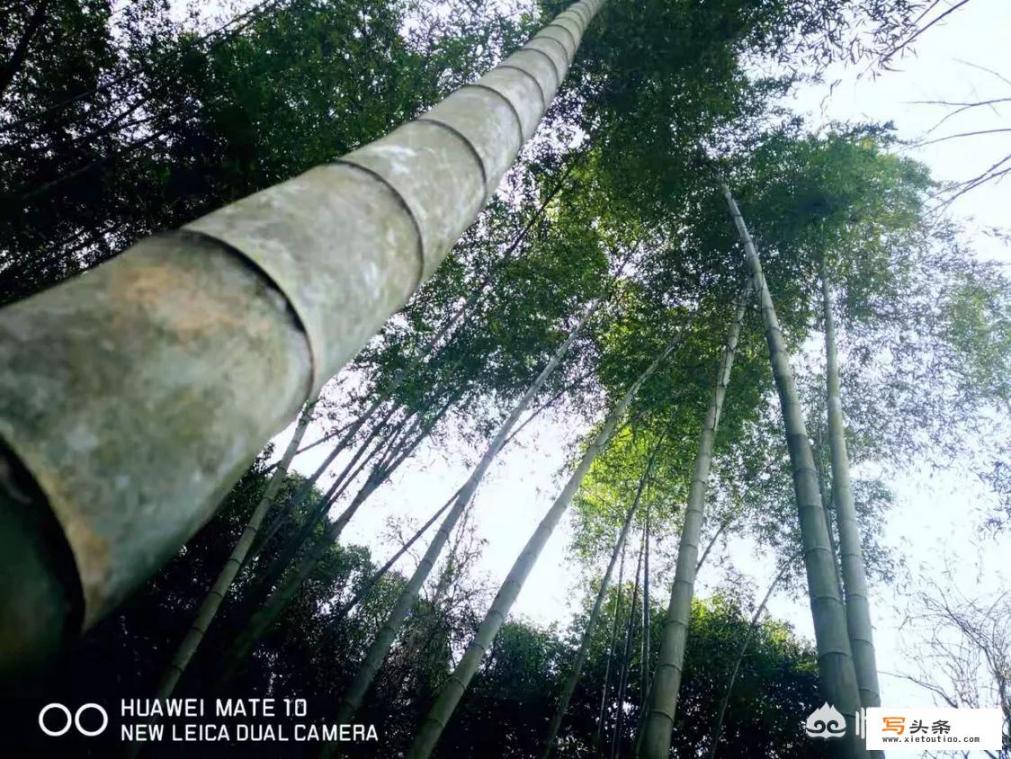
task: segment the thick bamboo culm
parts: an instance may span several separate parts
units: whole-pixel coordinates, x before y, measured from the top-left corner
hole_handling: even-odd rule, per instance
[[[833,498],[838,519],[840,564],[845,594],[848,631],[862,707],[880,707],[881,702],[868,595],[869,593],[851,482],[843,412],[839,366],[829,281],[824,266],[821,275],[824,318],[826,358],[826,400],[831,458],[831,482]]]
[[[365,344],[436,268],[494,192],[524,142],[532,136],[567,72],[585,29],[604,0],[581,0],[562,13],[523,47],[475,83],[464,86],[417,119],[335,161],[229,205],[171,233],[141,241],[115,259],[82,276],[0,311],[0,522],[7,525],[0,568],[0,674],[45,658],[69,637],[94,624],[175,553],[205,521],[264,444]]]
[[[864,759],[868,752],[853,728],[856,712],[861,707],[850,642],[847,631],[846,610],[839,588],[837,571],[833,561],[827,525],[812,450],[788,352],[758,253],[739,208],[727,184],[722,181],[721,188],[746,256],[763,319],[773,376],[780,402],[793,476],[809,596],[814,626],[820,684],[827,701],[846,717],[849,728],[838,746],[838,756],[848,759]]]

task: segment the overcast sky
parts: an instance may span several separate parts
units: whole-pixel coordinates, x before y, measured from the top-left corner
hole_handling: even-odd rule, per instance
[[[974,99],[1011,96],[1011,83],[981,69],[988,67],[1011,80],[1011,2],[1007,0],[973,0],[919,40],[916,55],[896,62],[899,71],[860,77],[861,69],[835,68],[827,74],[826,85],[803,87],[791,101],[792,108],[808,116],[813,129],[832,120],[894,121],[901,137],[911,140],[1009,126],[1010,107],[972,110],[930,132],[945,110],[913,101]],[[1011,536],[981,544],[977,535],[982,513],[993,506],[992,496],[974,477],[956,466],[952,471],[934,476],[912,469],[892,484],[899,497],[887,521],[885,540],[906,558],[913,584],[930,579],[942,580],[945,570],[974,593],[1007,587]],[[475,519],[480,535],[488,541],[479,564],[496,588],[559,489],[567,446],[583,431],[569,428],[565,419],[545,419],[529,426],[515,445],[497,461],[478,494]],[[460,461],[461,451],[423,449],[351,523],[343,540],[372,545],[380,558],[393,550],[377,538],[385,534],[387,519],[409,515],[419,525],[464,481],[469,471]],[[542,624],[567,620],[582,591],[565,551],[571,534],[566,521],[551,540],[512,612]],[[901,625],[908,606],[904,582],[894,588],[873,588],[872,604],[881,670],[916,673],[919,666],[908,650],[918,639]],[[938,179],[965,179],[979,172],[1008,152],[1007,134],[941,142],[908,152],[928,165]],[[989,227],[1005,227],[1011,202],[1011,184],[985,186],[957,201],[951,212],[969,226],[979,255],[1011,264],[1011,254],[1004,244],[983,232]],[[763,595],[774,561],[757,555],[746,541],[729,544],[736,567],[752,576],[757,597]],[[813,638],[807,599],[777,595],[769,607],[774,615],[792,622],[800,634]],[[932,703],[930,697],[915,686],[882,676],[884,702],[898,707]],[[712,562],[700,575],[703,591],[720,581],[719,568]],[[300,471],[311,472],[320,458],[309,454],[297,463]],[[665,602],[670,587],[654,587],[656,603]]]

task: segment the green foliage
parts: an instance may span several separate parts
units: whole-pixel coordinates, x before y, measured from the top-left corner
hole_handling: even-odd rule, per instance
[[[1011,408],[1011,341],[1011,292],[1005,279],[994,270],[982,266],[967,270],[961,279],[954,282],[947,298],[941,304],[945,336],[965,370],[962,389],[964,394],[971,394],[979,398],[994,398],[1002,401],[1005,409]]]
[[[406,3],[374,0],[334,3],[321,0],[270,0],[218,29],[200,30],[171,20],[166,1],[142,0],[113,18],[107,0],[60,0],[49,3],[37,45],[0,110],[0,196],[5,198],[0,215],[0,303],[21,297],[114,255],[140,236],[184,224],[213,209],[334,158],[390,130],[489,65],[522,31],[523,26],[493,15],[480,4],[456,3],[446,15],[430,16]]]

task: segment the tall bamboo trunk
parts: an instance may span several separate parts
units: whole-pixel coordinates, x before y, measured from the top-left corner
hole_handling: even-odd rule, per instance
[[[839,369],[829,284],[824,268],[821,276],[824,314],[827,385],[827,410],[831,456],[832,490],[838,526],[840,562],[846,602],[846,615],[855,671],[862,704],[865,708],[880,706],[880,695],[870,614],[867,582],[851,485],[841,397]]]
[[[478,668],[483,657],[488,651],[541,551],[557,525],[595,458],[602,452],[642,384],[671,352],[676,344],[672,342],[633,383],[609,413],[600,429],[586,449],[575,470],[523,549],[500,588],[475,637],[447,682],[440,691],[433,706],[419,729],[408,755],[411,759],[427,759],[431,754],[442,732]]]
[[[290,568],[286,573],[282,566],[277,577],[279,583],[256,611],[251,614],[248,623],[233,643],[223,663],[218,682],[218,688],[228,685],[257,642],[272,626],[295,597],[298,591],[328,550],[334,545],[357,510],[370,498],[397,466],[407,458],[424,435],[411,441],[407,448],[396,451],[393,461],[380,460],[362,486],[342,513],[333,521],[328,523],[322,534]],[[447,404],[434,416],[433,425],[448,408]],[[329,500],[324,499],[322,504],[330,504]]]
[[[636,604],[640,588],[640,582],[643,558],[645,547],[645,533],[640,548],[626,626],[621,668],[616,696],[617,712],[610,753],[611,759],[618,759],[621,752],[625,712],[624,707],[625,695],[628,684],[631,665],[631,654],[636,616]]]
[[[445,621],[442,614],[441,607],[450,591],[456,571],[457,548],[465,530],[467,518],[471,513],[469,509],[460,523],[455,545],[450,546],[446,560],[441,568],[430,599],[418,613],[414,623],[401,642],[405,656],[400,672],[393,672],[393,681],[400,683],[389,702],[400,703],[404,699],[410,699],[411,690],[420,686],[424,680],[423,668],[419,663],[424,661],[426,654],[445,628]],[[325,744],[320,753],[321,758],[340,754],[340,748]]]
[[[651,640],[650,573],[650,511],[647,506],[645,521],[645,549],[643,575],[643,586],[642,633],[640,658],[641,664],[640,698],[644,704],[648,694],[650,679],[650,670],[649,663],[652,649]]]
[[[607,701],[610,683],[611,665],[616,658],[618,633],[620,622],[622,603],[622,591],[624,580],[624,573],[626,554],[626,544],[623,543],[621,553],[612,618],[612,624],[608,644],[606,649],[607,653],[596,728],[594,736],[594,753],[603,757],[603,743]]]
[[[652,695],[651,691],[653,670],[649,665],[652,649],[649,630],[650,620],[650,611],[646,609],[646,634],[643,642],[644,648],[644,671],[642,677],[641,704],[636,729],[636,736],[632,754],[639,757],[644,736],[644,725],[649,716],[648,704]],[[716,531],[710,539],[695,565],[696,576],[706,561],[719,538],[733,520],[728,517],[721,522]]]
[[[649,697],[649,710],[642,727],[642,740],[638,742],[640,756],[665,758],[670,748],[670,737],[677,705],[677,692],[680,687],[688,625],[691,618],[696,576],[699,566],[699,546],[705,521],[706,489],[713,460],[713,447],[727,389],[744,318],[744,292],[737,301],[724,348],[716,382],[703,425],[684,514],[684,524],[677,550],[677,562],[655,671]]]
[[[369,649],[354,680],[342,698],[337,712],[337,723],[348,722],[357,711],[387,655],[400,628],[414,606],[421,588],[432,570],[452,532],[467,508],[489,468],[505,444],[512,429],[537,395],[549,377],[555,372],[598,306],[599,302],[590,307],[530,385],[498,430],[479,461],[458,493],[451,508],[415,571],[403,589]]]
[[[830,489],[829,478],[825,470],[822,453],[824,449],[821,430],[816,433],[813,442],[813,451],[820,492],[829,540],[829,547],[831,551],[832,563],[836,576],[836,581],[840,596],[843,597],[843,583],[840,571],[839,550],[833,525],[833,495]]]
[[[839,591],[813,455],[786,347],[758,254],[739,209],[727,184],[721,181],[721,187],[743,246],[761,307],[772,369],[781,406],[793,475],[810,601],[814,625],[821,687],[827,701],[846,717],[848,728],[840,747],[842,756],[863,758],[867,756],[862,740],[856,736],[854,719],[860,700],[847,630],[846,611]]]
[[[269,482],[232,551],[204,599],[190,628],[174,655],[162,679],[157,691],[157,698],[167,699],[173,692],[179,680],[201,644],[208,628],[225,598],[234,579],[246,558],[264,520],[271,507],[311,420],[315,404],[315,399],[304,408],[299,419],[293,436],[273,473]]]
[[[799,558],[800,554],[795,554],[784,563],[770,585],[751,619],[748,630],[735,658],[734,662],[717,714],[708,754],[708,759],[715,759],[721,737],[727,708],[740,667],[753,639],[764,611],[774,591],[794,562]]]
[[[658,442],[651,455],[640,481],[632,504],[627,511],[596,596],[586,627],[582,636],[576,658],[563,686],[556,710],[550,723],[547,737],[541,759],[548,759],[553,751],[559,731],[586,662],[593,633],[596,627],[609,585],[611,576],[619,555],[624,549],[627,537],[634,515],[638,509],[645,486],[653,469],[660,446]]]
[[[746,285],[737,302],[719,366],[717,378],[702,427],[679,545],[673,588],[664,624],[659,653],[648,703],[648,711],[641,728],[641,739],[637,741],[638,755],[652,759],[666,759],[669,752],[683,667],[695,580],[699,564],[699,548],[704,520],[705,496],[711,466],[714,444],[745,311]]]
[[[465,85],[419,118],[337,160],[217,210],[177,231],[146,239],[90,272],[0,311],[0,436],[5,441],[4,466],[30,476],[30,504],[4,493],[0,503],[11,549],[0,552],[0,575],[11,579],[0,588],[0,670],[50,656],[57,645],[97,622],[170,558],[207,518],[262,447],[345,364],[434,271],[486,203],[549,107],[574,57],[582,35],[604,0],[580,0],[475,84]]]

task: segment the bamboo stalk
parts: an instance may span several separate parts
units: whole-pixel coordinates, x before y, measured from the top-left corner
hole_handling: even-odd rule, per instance
[[[648,711],[642,723],[641,740],[637,741],[637,755],[654,759],[666,759],[669,752],[683,667],[696,574],[700,563],[699,548],[704,522],[706,489],[711,467],[715,440],[745,311],[746,286],[737,301],[720,362],[717,377],[702,426],[679,545],[674,581],[661,639],[661,644],[648,702]]]
[[[741,240],[762,311],[772,370],[780,401],[793,475],[816,643],[820,682],[826,700],[847,718],[848,730],[839,745],[842,756],[864,759],[868,755],[862,741],[856,734],[854,722],[860,700],[847,630],[846,611],[839,590],[813,455],[786,346],[756,248],[727,183],[720,182],[733,221]]]
[[[611,759],[619,759],[621,751],[625,712],[624,707],[626,689],[629,682],[631,649],[636,616],[636,602],[639,594],[642,565],[645,547],[645,533],[643,533],[636,569],[628,616],[626,624],[625,637],[618,688],[616,694],[617,713],[610,754]]]
[[[617,647],[617,637],[621,614],[622,602],[622,593],[627,544],[622,543],[618,579],[615,590],[615,598],[612,613],[612,624],[607,649],[607,654],[596,728],[594,736],[594,753],[603,757],[604,728],[606,717],[607,698],[610,690],[610,683],[611,665],[615,658]]]
[[[386,657],[400,628],[417,601],[418,594],[441,553],[450,535],[469,505],[489,468],[506,443],[512,430],[550,376],[556,371],[576,340],[599,306],[599,301],[592,304],[536,377],[502,424],[456,497],[454,503],[415,571],[402,591],[368,651],[352,683],[341,700],[337,715],[337,723],[348,722],[354,716]],[[328,747],[328,753],[336,749],[336,743]]]
[[[344,365],[433,272],[496,189],[524,142],[532,136],[567,72],[584,31],[604,0],[580,0],[478,82],[462,87],[418,119],[340,159],[231,204],[163,237],[144,239],[111,262],[0,311],[0,434],[17,466],[31,474],[40,493],[30,509],[51,511],[67,543],[52,556],[25,537],[24,551],[33,552],[56,591],[36,612],[70,630],[91,627],[176,552],[207,518],[262,447]],[[3,627],[0,667],[50,655],[53,647],[16,626]],[[13,582],[0,599],[0,619],[26,604]],[[14,577],[24,571],[10,563],[14,550],[0,558],[0,574]],[[18,510],[4,498],[0,508]]]
[[[838,527],[840,564],[846,603],[846,616],[854,666],[863,707],[877,707],[881,703],[868,594],[867,581],[851,484],[841,397],[839,368],[828,278],[823,267],[821,279],[824,311],[827,387],[827,408],[832,477],[831,482]]]
[[[442,732],[478,668],[483,657],[488,651],[540,553],[563,515],[595,458],[603,451],[641,386],[675,347],[676,340],[656,357],[613,407],[588,446],[566,484],[528,541],[500,588],[475,637],[447,682],[440,691],[431,709],[422,724],[408,753],[409,759],[427,759],[431,754]]]
[[[588,657],[590,644],[606,596],[614,566],[624,548],[633,517],[639,506],[646,483],[652,471],[660,447],[658,442],[640,479],[634,499],[626,514],[603,576],[572,668],[567,676],[554,714],[550,724],[541,759],[548,759],[553,751],[563,720]]]

